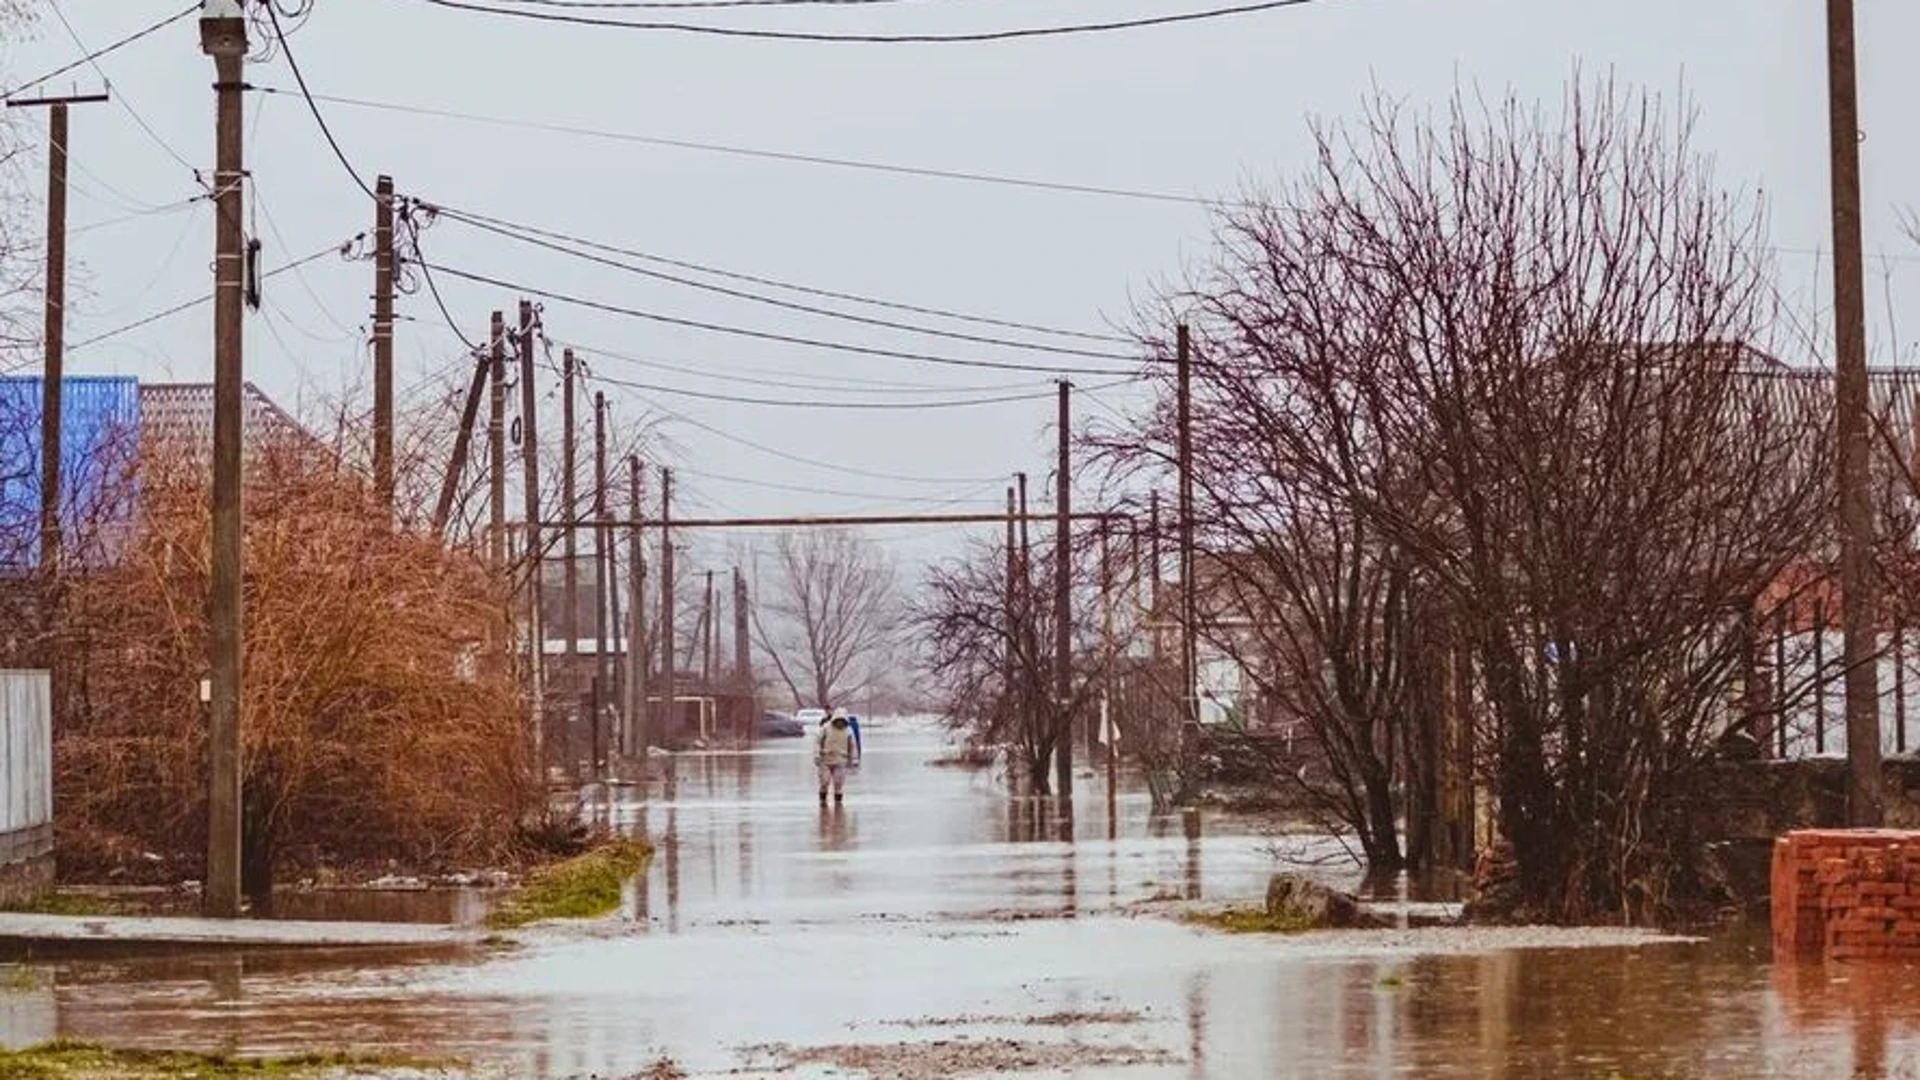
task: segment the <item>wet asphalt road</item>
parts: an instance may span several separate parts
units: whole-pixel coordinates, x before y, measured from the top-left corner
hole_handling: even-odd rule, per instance
[[[656,845],[658,855],[621,921],[526,937],[522,948],[483,957],[365,960],[263,956],[74,962],[43,970],[39,989],[0,992],[0,1042],[27,1043],[58,1034],[123,1044],[223,1048],[251,1052],[381,1047],[457,1056],[538,1077],[628,1075],[667,1055],[694,1073],[732,1070],[755,1045],[887,1044],[964,1036],[1136,1047],[1160,1054],[1160,1065],[1089,1067],[1052,1075],[1207,1078],[1268,1077],[1795,1077],[1920,1076],[1920,974],[1778,969],[1741,941],[1599,949],[1506,949],[1427,937],[1258,939],[1224,937],[1121,911],[1148,898],[1257,899],[1278,862],[1275,841],[1229,822],[1150,818],[1144,795],[1122,795],[1111,818],[1101,783],[1086,778],[1071,821],[1009,797],[994,774],[928,766],[940,747],[936,734],[874,729],[843,809],[817,807],[808,755],[797,741],[746,754],[681,755],[669,788],[599,810]],[[1033,1027],[1020,1020],[1060,1013],[1109,1013],[1119,1021]]]

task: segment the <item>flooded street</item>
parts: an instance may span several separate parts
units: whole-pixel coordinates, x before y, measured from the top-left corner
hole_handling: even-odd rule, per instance
[[[807,752],[797,739],[748,754],[681,755],[671,790],[601,810],[658,848],[627,920],[522,934],[519,948],[452,957],[183,956],[55,963],[0,989],[0,1042],[18,1045],[61,1036],[136,1046],[220,1048],[256,1053],[393,1047],[541,1077],[633,1075],[666,1056],[689,1072],[828,1076],[830,1063],[865,1061],[878,1075],[931,1076],[966,1067],[982,1075],[1039,1066],[1057,1075],[1137,1077],[1920,1077],[1920,973],[1901,969],[1773,968],[1763,939],[1600,948],[1508,948],[1557,938],[1448,930],[1248,938],[1217,935],[1126,910],[1148,899],[1258,900],[1285,844],[1225,820],[1152,819],[1143,795],[1123,795],[1111,820],[1101,783],[1086,779],[1071,822],[1010,799],[994,774],[928,765],[942,751],[936,734],[875,729],[843,810],[816,806]]]

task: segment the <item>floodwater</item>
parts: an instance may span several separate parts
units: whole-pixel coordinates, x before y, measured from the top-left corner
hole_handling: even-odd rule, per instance
[[[1150,899],[1258,900],[1269,874],[1302,857],[1333,858],[1329,845],[1278,840],[1221,819],[1153,819],[1142,795],[1122,793],[1111,817],[1100,780],[1086,777],[1072,817],[1009,798],[995,774],[928,765],[941,746],[930,732],[874,729],[842,810],[816,806],[807,751],[797,740],[749,753],[681,755],[668,789],[594,809],[656,844],[657,856],[622,920],[524,935],[520,948],[461,957],[268,955],[93,959],[0,973],[0,1043],[20,1045],[60,1036],[125,1045],[218,1048],[254,1053],[395,1047],[537,1077],[632,1075],[666,1055],[695,1075],[778,1061],[749,1047],[910,1046],[1001,1039],[1026,1047],[1016,1058],[1064,1066],[1050,1075],[1156,1078],[1920,1077],[1920,970],[1844,966],[1774,967],[1761,940],[1514,949],[1515,937],[1440,930],[1252,939],[1212,934],[1127,910]],[[778,1075],[854,1075],[805,1066]],[[1114,1047],[1139,1050],[1129,1066],[1110,1055]]]

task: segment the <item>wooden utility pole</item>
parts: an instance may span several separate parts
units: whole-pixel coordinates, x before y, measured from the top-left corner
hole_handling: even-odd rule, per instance
[[[596,392],[594,422],[595,459],[594,466],[595,559],[594,576],[596,595],[596,645],[595,708],[592,720],[593,776],[600,777],[603,746],[603,714],[612,689],[610,648],[609,573],[612,557],[607,496],[606,398],[603,392]]]
[[[633,750],[640,762],[641,793],[645,796],[650,728],[647,681],[649,660],[644,609],[645,573],[640,519],[642,514],[642,473],[638,456],[628,457],[629,487],[628,507],[630,520],[627,532],[629,591],[628,700],[629,727],[632,731]]]
[[[381,175],[376,179],[375,195],[374,262],[375,278],[372,338],[374,373],[373,459],[376,493],[389,523],[392,519],[395,484],[394,451],[394,393],[393,352],[395,280],[394,229],[394,186],[391,176]]]
[[[470,451],[473,430],[478,414],[480,401],[488,379],[491,361],[487,353],[481,352],[475,356],[475,367],[464,401],[461,419],[451,457],[436,506],[432,524],[435,537],[444,535],[465,469]]]
[[[539,474],[538,403],[534,373],[534,342],[535,322],[532,303],[521,299],[519,306],[518,358],[519,371],[526,558],[526,623],[533,758],[538,774],[545,776],[545,632],[542,598],[544,587],[544,547],[541,529],[541,491]]]
[[[1184,711],[1181,742],[1183,763],[1191,749],[1200,721],[1200,699],[1198,681],[1195,562],[1194,491],[1191,402],[1191,348],[1188,328],[1183,324],[1177,331],[1177,429],[1179,478],[1179,532],[1182,698]]]
[[[1870,409],[1865,332],[1858,118],[1853,0],[1827,0],[1827,11],[1836,348],[1836,425],[1838,436],[1838,477],[1848,769],[1848,820],[1854,827],[1877,827],[1883,823],[1878,664],[1878,591],[1873,568],[1873,516],[1870,475]]]
[[[675,714],[676,675],[675,654],[675,556],[672,529],[672,470],[661,467],[660,559],[661,569],[661,596],[658,608],[658,635],[661,641],[662,686],[661,695],[666,706],[662,739],[669,736]]]
[[[506,506],[505,474],[506,470],[506,395],[505,326],[503,313],[494,311],[490,323],[490,361],[491,387],[489,435],[490,443],[489,475],[490,493],[490,548],[492,563],[497,571],[504,571],[507,565]]]
[[[241,904],[242,798],[243,553],[242,512],[244,241],[244,60],[249,44],[245,17],[237,5],[230,13],[200,19],[201,50],[215,60],[217,115],[215,190],[216,218],[213,453],[211,513],[210,664],[208,848],[204,896],[205,913],[212,918],[238,918]]]
[[[1040,657],[1032,582],[1032,550],[1029,520],[1028,474],[1021,472],[1016,474],[1019,528],[1019,571],[1017,587],[1022,668],[1019,700],[1021,726],[1037,730],[1035,693],[1044,694],[1043,666]],[[1035,744],[1041,749],[1041,757],[1035,762],[1036,774],[1032,779],[1036,790],[1045,790],[1049,785],[1047,771],[1050,748],[1044,739],[1035,738]]]
[[[51,619],[50,591],[58,576],[62,541],[60,515],[62,483],[63,387],[69,144],[69,106],[76,104],[108,101],[107,93],[6,100],[8,108],[43,107],[49,108],[49,141],[46,238],[47,252],[44,306],[44,368],[41,419],[40,568],[49,590],[49,605],[42,618]]]
[[[573,349],[563,350],[562,435],[562,516],[569,521],[577,520],[579,512],[577,497],[576,362]],[[577,563],[578,553],[577,529],[567,528],[563,536],[563,584],[564,594],[562,614],[566,627],[568,671],[578,673],[579,610],[577,593],[578,583]]]
[[[1063,799],[1070,799],[1073,793],[1074,730],[1072,722],[1072,671],[1071,578],[1073,561],[1071,523],[1071,384],[1063,378],[1058,385],[1058,442],[1054,600],[1055,632],[1055,688],[1056,794]]]

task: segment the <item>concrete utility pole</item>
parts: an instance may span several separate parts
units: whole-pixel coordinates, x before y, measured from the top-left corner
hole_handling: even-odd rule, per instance
[[[242,790],[241,762],[243,641],[243,578],[242,509],[244,238],[242,233],[244,168],[243,66],[248,47],[246,20],[239,0],[206,0],[200,22],[201,48],[215,62],[217,107],[215,190],[216,216],[213,455],[211,513],[210,675],[208,848],[204,897],[205,913],[212,918],[238,918],[241,904]]]
[[[715,668],[715,644],[717,640],[717,619],[714,571],[708,569],[705,573],[705,598],[702,616],[703,637],[702,678],[704,693],[711,694]]]
[[[1869,392],[1866,354],[1860,198],[1859,129],[1855,63],[1854,6],[1852,0],[1827,0],[1836,347],[1836,411],[1840,531],[1848,769],[1848,820],[1855,827],[1877,827],[1883,823],[1878,666],[1878,593],[1873,564],[1873,512],[1870,493]]]
[[[744,698],[752,698],[754,690],[750,646],[749,598],[746,580],[742,569],[736,566],[733,570],[733,620],[735,663],[735,680],[738,688],[737,693]],[[747,722],[753,722],[750,714]]]
[[[42,397],[41,497],[40,516],[41,543],[40,568],[49,589],[57,581],[62,542],[60,515],[62,482],[63,388],[69,141],[69,107],[76,104],[108,101],[107,93],[6,100],[9,108],[48,107],[50,132],[49,142],[46,234],[47,254],[44,308],[44,373]]]
[[[646,623],[644,609],[645,568],[640,520],[642,512],[642,472],[638,456],[628,457],[629,489],[628,508],[630,520],[627,531],[629,587],[628,697],[628,724],[632,734],[632,751],[639,758],[641,789],[643,799],[646,789],[649,738],[647,674],[650,663],[646,642]]]
[[[374,371],[373,459],[376,493],[390,524],[392,519],[395,484],[393,351],[395,282],[394,227],[394,188],[391,176],[381,175],[376,179],[375,198],[374,260],[375,278],[372,336]]]
[[[676,674],[675,653],[675,554],[672,533],[672,471],[662,466],[661,473],[660,561],[661,567],[661,597],[658,612],[658,635],[661,640],[662,678],[662,695],[665,705],[665,726],[661,733],[663,738],[669,733],[675,713]]]
[[[544,754],[546,699],[545,678],[545,631],[542,599],[543,589],[544,547],[541,529],[541,493],[539,473],[538,404],[534,374],[534,339],[535,321],[531,302],[520,300],[518,345],[526,555],[526,593],[529,689],[533,753],[537,771],[544,776],[546,760]]]
[[[1057,466],[1055,579],[1054,586],[1055,632],[1056,794],[1063,799],[1070,799],[1073,793],[1074,731],[1072,721],[1072,653],[1071,598],[1072,594],[1071,471],[1071,383],[1063,379],[1058,383],[1058,459]]]
[[[563,350],[562,437],[562,517],[569,522],[577,520],[579,512],[577,497],[576,361],[573,349]],[[577,562],[578,554],[577,529],[568,526],[563,532],[563,584],[564,594],[562,615],[566,628],[568,671],[578,673],[579,608],[577,594],[578,582]]]
[[[507,565],[505,472],[506,468],[505,426],[506,398],[505,326],[503,313],[494,311],[490,323],[490,361],[491,385],[489,439],[490,443],[489,477],[490,489],[490,552],[495,570],[504,571]]]
[[[593,776],[600,777],[603,749],[603,712],[612,690],[612,672],[609,643],[609,571],[612,557],[607,496],[606,400],[603,392],[596,392],[594,423],[595,458],[594,466],[595,558],[594,578],[596,593],[596,647],[595,706],[592,724]]]
[[[435,537],[444,536],[460,483],[464,476],[481,398],[487,383],[491,361],[487,354],[483,352],[476,355],[474,371],[464,401],[462,415],[448,467],[436,505],[432,525]]]
[[[1198,733],[1201,700],[1198,688],[1197,633],[1195,565],[1194,491],[1191,402],[1191,348],[1188,327],[1180,325],[1177,332],[1177,429],[1179,478],[1179,545],[1181,604],[1181,660],[1184,712],[1181,742],[1183,761]]]

